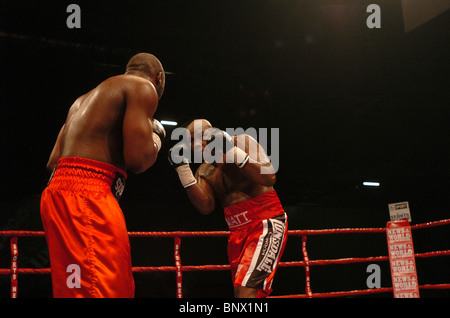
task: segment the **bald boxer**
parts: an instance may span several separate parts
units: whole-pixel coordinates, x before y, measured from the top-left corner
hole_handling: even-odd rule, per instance
[[[141,53],[132,57],[127,64],[125,74],[109,78],[87,93],[78,98],[70,108],[65,122],[60,131],[46,167],[52,172],[49,183],[41,196],[41,215],[50,256],[53,296],[58,298],[87,297],[129,298],[134,296],[135,285],[133,280],[129,240],[124,216],[118,203],[123,191],[128,172],[138,174],[145,171],[155,163],[165,135],[164,127],[153,117],[165,87],[165,77],[162,64],[155,56],[147,53]]]
[[[214,211],[217,199],[222,206],[230,232],[227,250],[231,269],[235,298],[246,298],[267,297],[272,291],[271,287],[276,270],[287,240],[287,216],[273,187],[276,179],[275,172],[264,150],[255,139],[248,135],[229,136],[226,132],[216,129],[205,119],[198,119],[189,124],[187,129],[190,145],[179,143],[169,151],[169,161],[175,169],[191,203],[203,214],[208,214]],[[197,157],[202,153],[205,160],[199,167],[194,175],[191,171],[187,155],[192,148]]]

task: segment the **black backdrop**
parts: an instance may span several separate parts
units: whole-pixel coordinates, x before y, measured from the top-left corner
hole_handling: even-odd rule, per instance
[[[57,134],[74,99],[110,76],[122,73],[129,58],[137,52],[151,52],[161,59],[167,73],[166,91],[154,116],[159,119],[174,120],[181,124],[199,117],[207,118],[218,128],[279,128],[279,165],[276,188],[289,216],[291,229],[315,229],[335,227],[384,227],[389,218],[387,203],[409,201],[413,224],[449,218],[449,114],[448,101],[449,11],[444,12],[406,32],[404,9],[401,1],[377,1],[381,9],[381,29],[369,29],[366,24],[368,1],[139,1],[126,2],[112,1],[77,1],[81,9],[81,29],[69,29],[66,25],[68,1],[1,1],[1,144],[3,166],[1,188],[0,230],[40,230],[39,197],[48,177],[45,165]],[[156,164],[144,174],[130,176],[121,203],[130,231],[187,230],[227,230],[220,207],[211,216],[202,216],[192,208],[166,158],[167,151],[176,141],[167,139]],[[310,259],[388,255],[384,235],[364,238],[345,235],[338,238],[310,238]],[[314,292],[365,288],[367,263],[358,265],[312,268],[312,288]],[[182,241],[182,263],[187,264],[226,264],[226,239],[187,239]],[[232,295],[228,272],[202,274],[184,273],[184,290],[187,297],[228,297]],[[172,240],[131,238],[134,266],[173,265]],[[175,277],[169,274],[136,274],[136,297],[175,297]],[[19,240],[21,267],[49,267],[45,240],[24,238]],[[277,295],[304,292],[304,270],[298,268],[280,270],[274,288]],[[49,276],[22,275],[19,282],[20,297],[51,297]],[[450,282],[450,274],[443,260],[418,261],[420,283]],[[448,229],[419,232],[414,238],[417,252],[448,248]],[[300,243],[294,238],[289,241],[284,260],[301,260]],[[9,267],[9,243],[1,237],[0,263],[3,268]],[[0,279],[0,296],[9,297],[9,278],[3,275]],[[390,286],[389,267],[383,263],[383,287]],[[368,188],[361,185],[365,180],[381,182],[380,188]],[[424,291],[424,296],[443,296],[446,292]]]

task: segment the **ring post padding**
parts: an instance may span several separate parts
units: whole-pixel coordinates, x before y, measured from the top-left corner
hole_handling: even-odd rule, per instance
[[[392,282],[394,298],[420,298],[419,290],[419,286],[416,267],[414,250],[411,227],[407,219],[401,219],[403,220],[387,222],[387,227],[386,232]]]
[[[179,237],[175,237],[174,240],[174,254],[176,269],[177,292],[177,298],[182,298],[182,272],[181,267],[180,248],[181,240]]]
[[[10,240],[11,254],[11,298],[17,298],[18,288],[17,269],[18,271],[18,239],[15,235],[13,238],[12,236]]]

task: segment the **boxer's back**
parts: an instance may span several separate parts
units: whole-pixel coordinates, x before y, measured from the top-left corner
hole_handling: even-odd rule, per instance
[[[123,120],[126,108],[126,97],[127,92],[133,89],[134,82],[144,80],[134,76],[120,75],[108,79],[86,94],[78,98],[70,108],[65,124],[61,141],[61,157],[81,157],[109,163],[120,168],[125,168],[123,153],[123,137],[122,132],[123,124]]]

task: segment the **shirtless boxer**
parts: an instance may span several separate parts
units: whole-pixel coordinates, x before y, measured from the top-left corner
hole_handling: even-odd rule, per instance
[[[182,143],[176,145],[169,152],[169,161],[176,170],[191,203],[203,214],[209,214],[215,209],[216,199],[221,203],[230,232],[228,243],[228,257],[230,262],[235,298],[245,298],[266,297],[270,294],[272,282],[287,239],[287,216],[273,187],[276,177],[268,157],[255,139],[248,135],[242,135],[230,137],[226,132],[213,128],[207,120],[201,119],[193,121],[186,129],[191,139],[190,146]],[[197,153],[206,154],[206,148],[219,160],[204,162],[200,165],[194,176],[190,168],[188,159],[186,155],[191,148]],[[220,150],[220,154],[207,148],[218,140],[224,145],[224,150]]]
[[[51,267],[53,296],[58,298],[87,297],[129,298],[134,296],[135,285],[133,280],[129,240],[125,220],[118,201],[124,189],[127,172],[138,174],[143,172],[155,163],[165,132],[163,127],[153,116],[164,90],[165,78],[163,67],[156,57],[147,53],[141,53],[132,57],[127,65],[125,74],[108,78],[91,91],[78,98],[70,108],[65,123],[60,131],[46,167],[53,172],[48,185],[41,195],[41,215],[48,247]]]

